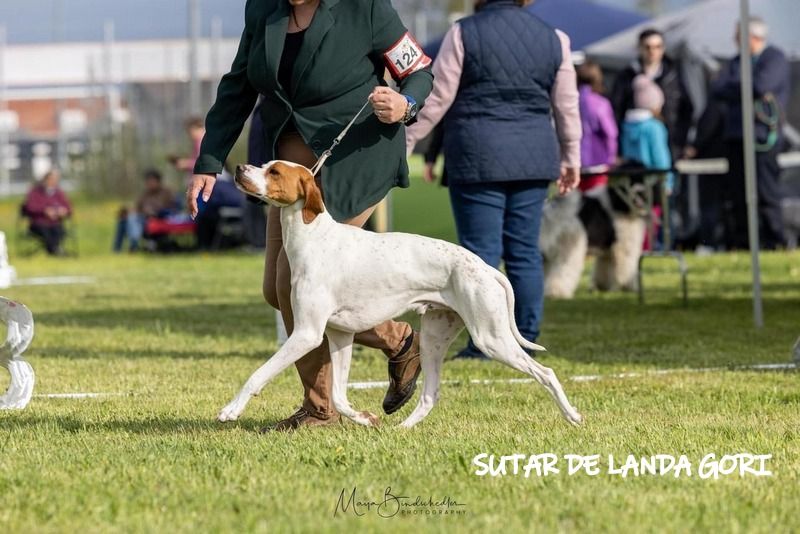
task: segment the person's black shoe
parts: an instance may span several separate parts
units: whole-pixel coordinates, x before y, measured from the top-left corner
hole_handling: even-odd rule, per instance
[[[385,413],[390,415],[398,410],[409,401],[415,392],[417,379],[421,371],[419,333],[413,332],[406,340],[405,345],[400,353],[389,359],[388,364],[388,371],[390,383],[383,402],[383,409]]]

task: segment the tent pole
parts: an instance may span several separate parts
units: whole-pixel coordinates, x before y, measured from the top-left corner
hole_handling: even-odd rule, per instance
[[[741,88],[744,163],[747,207],[748,229],[751,259],[753,297],[753,317],[756,328],[763,328],[763,311],[761,289],[761,279],[759,255],[759,232],[757,208],[756,171],[754,128],[754,113],[752,67],[752,61],[750,47],[749,0],[740,0],[739,43],[740,47]]]

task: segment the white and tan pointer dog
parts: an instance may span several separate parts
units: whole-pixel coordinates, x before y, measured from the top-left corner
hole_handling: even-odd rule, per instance
[[[425,375],[424,387],[418,405],[401,426],[411,427],[426,417],[438,399],[441,366],[447,349],[465,325],[477,346],[485,354],[533,377],[547,389],[568,421],[577,425],[582,417],[569,402],[554,372],[535,361],[522,349],[541,350],[545,348],[522,339],[513,318],[514,298],[510,282],[498,271],[488,266],[477,256],[458,246],[439,240],[402,233],[378,234],[335,222],[325,210],[321,194],[310,171],[303,166],[283,161],[273,161],[261,167],[238,166],[235,178],[237,186],[244,192],[281,208],[283,244],[291,267],[291,299],[295,320],[294,330],[281,349],[249,378],[240,392],[218,415],[220,421],[237,420],[251,397],[258,394],[269,380],[322,343],[323,335],[327,335],[333,367],[332,399],[337,410],[343,415],[363,425],[377,425],[378,417],[369,412],[358,412],[351,407],[346,394],[354,334],[411,310],[421,314],[421,365]]]

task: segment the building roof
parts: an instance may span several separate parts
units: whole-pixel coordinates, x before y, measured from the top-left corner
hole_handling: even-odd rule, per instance
[[[7,46],[5,56],[5,77],[11,98],[15,90],[59,86],[84,86],[105,84],[187,81],[189,77],[189,42],[184,40],[153,40],[116,42],[109,46],[95,42],[25,45]],[[208,39],[199,41],[198,64],[200,78],[206,80],[219,79],[229,68],[238,46],[238,38],[213,41]]]

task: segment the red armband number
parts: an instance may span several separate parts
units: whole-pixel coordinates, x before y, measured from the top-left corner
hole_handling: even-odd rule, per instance
[[[432,61],[424,52],[421,47],[407,31],[397,42],[384,52],[383,57],[385,63],[396,80],[401,80],[413,73],[430,65]]]

